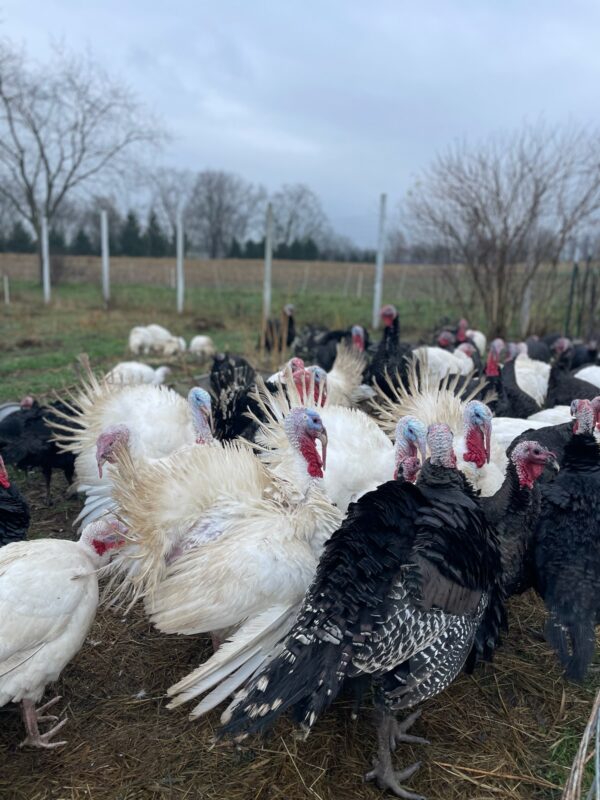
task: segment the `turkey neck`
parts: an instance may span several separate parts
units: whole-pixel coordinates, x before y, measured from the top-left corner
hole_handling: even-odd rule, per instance
[[[423,466],[417,480],[417,486],[425,485],[431,487],[440,486],[453,486],[464,490],[472,494],[468,483],[460,471],[455,468],[434,464],[428,459]]]

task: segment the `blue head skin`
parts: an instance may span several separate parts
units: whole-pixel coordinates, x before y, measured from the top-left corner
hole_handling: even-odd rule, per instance
[[[427,426],[414,416],[406,416],[399,420],[396,427],[395,468],[394,479],[398,478],[399,473],[406,480],[414,482],[421,465],[426,459]],[[419,453],[422,458],[419,462]]]
[[[193,421],[196,434],[196,442],[200,444],[204,444],[212,441],[212,403],[210,394],[205,390],[200,387],[193,387],[188,394],[188,402],[192,416]]]
[[[465,433],[465,440],[467,447],[464,457],[464,461],[473,462],[479,468],[490,462],[491,450],[492,414],[488,406],[479,401],[473,400],[466,404],[463,414]]]

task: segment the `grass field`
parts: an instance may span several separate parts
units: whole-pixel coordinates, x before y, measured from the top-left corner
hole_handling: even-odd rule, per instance
[[[219,714],[195,723],[188,721],[186,708],[168,711],[163,700],[164,690],[211,652],[207,638],[163,636],[152,629],[138,606],[127,616],[102,608],[84,647],[54,688],[64,697],[59,707],[71,718],[65,732],[69,747],[54,753],[19,750],[16,745],[23,735],[17,707],[0,708],[0,799],[5,800],[271,800],[372,800],[384,796],[374,786],[362,784],[362,775],[369,767],[376,743],[368,711],[355,723],[350,716],[350,700],[341,699],[320,721],[306,743],[293,738],[289,721],[279,723],[272,738],[237,750],[228,745],[212,746]],[[565,682],[548,647],[536,635],[542,626],[543,608],[530,594],[510,603],[511,629],[492,666],[482,667],[472,676],[463,675],[441,696],[426,704],[414,732],[431,739],[431,747],[399,747],[398,767],[422,758],[424,764],[410,786],[434,800],[558,800],[600,681],[596,672],[584,687]],[[57,287],[50,309],[43,306],[37,284],[13,281],[11,307],[0,309],[0,402],[31,392],[42,396],[75,382],[74,362],[78,354],[88,352],[93,366],[105,370],[126,356],[127,335],[132,325],[159,322],[188,340],[197,332],[210,334],[220,348],[256,356],[261,297],[255,289],[190,288],[184,315],[174,314],[174,291],[155,287],[115,286],[112,310],[100,309],[98,287],[81,284]],[[371,299],[309,289],[294,299],[280,289],[274,294],[273,307],[295,300],[298,321],[325,322],[331,326],[369,321]],[[55,478],[53,507],[44,506],[41,476],[14,477],[30,501],[33,514],[31,536],[75,537],[72,523],[80,508],[79,498],[66,499],[60,475]],[[435,307],[421,300],[417,317],[414,302],[402,297],[394,299],[407,319],[423,323],[408,332],[417,338],[435,323]],[[172,362],[177,388],[184,392],[206,368],[188,356]]]
[[[218,349],[247,354],[255,362],[261,314],[261,293],[249,288],[190,288],[186,295],[186,311],[181,315],[176,315],[174,292],[169,289],[151,286],[114,286],[110,311],[102,309],[98,288],[88,284],[72,284],[58,287],[49,306],[44,306],[37,283],[13,281],[11,285],[11,305],[0,307],[0,402],[20,397],[25,392],[44,394],[74,381],[73,364],[78,354],[87,352],[94,367],[109,369],[116,361],[132,358],[127,352],[127,337],[132,326],[157,322],[188,341],[197,333],[211,335]],[[325,323],[332,327],[344,326],[357,322],[369,325],[371,313],[371,297],[345,297],[336,292],[308,291],[294,299],[298,324],[305,322]],[[399,303],[407,334],[416,334],[415,321],[428,331],[435,323],[434,306],[422,304],[416,321],[414,303],[407,301]],[[274,291],[272,308],[277,309],[292,298],[285,291]],[[188,355],[172,365],[185,372],[199,365]]]

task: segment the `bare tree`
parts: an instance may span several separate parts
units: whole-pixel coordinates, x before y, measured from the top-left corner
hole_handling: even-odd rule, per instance
[[[253,233],[258,222],[263,219],[266,197],[266,191],[261,187],[257,187],[234,174],[219,170],[205,170],[197,175],[185,212],[186,230],[195,249],[211,258],[218,258],[226,255],[234,239],[241,241]]]
[[[408,196],[407,211],[418,236],[446,249],[452,261],[463,264],[471,286],[481,303],[492,334],[505,335],[524,292],[536,275],[544,259],[557,263],[568,239],[600,217],[600,140],[597,133],[579,129],[560,130],[529,126],[510,136],[496,136],[478,146],[457,145],[438,157],[421,176]],[[460,297],[459,270],[449,267],[447,274]]]
[[[93,184],[96,189],[100,180],[111,181],[132,174],[140,148],[160,145],[165,137],[160,125],[152,119],[129,89],[109,76],[89,57],[79,58],[57,51],[50,63],[40,66],[31,65],[25,55],[0,42],[0,193],[32,227],[40,242],[41,220],[45,214],[50,224],[68,197]]]
[[[303,241],[309,238],[318,243],[329,233],[329,223],[321,205],[320,199],[309,187],[303,184],[284,185],[272,198],[274,219],[274,233],[277,244],[291,245],[294,240]]]
[[[149,178],[151,197],[151,205],[160,217],[162,223],[169,231],[173,240],[176,234],[177,216],[180,210],[183,211],[189,203],[195,183],[195,176],[191,170],[166,167],[160,167],[150,173]]]

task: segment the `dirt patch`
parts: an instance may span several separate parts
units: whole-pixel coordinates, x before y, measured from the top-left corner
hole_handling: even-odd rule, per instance
[[[376,745],[368,703],[358,721],[351,720],[351,700],[343,698],[319,721],[306,743],[295,739],[289,721],[282,721],[268,741],[255,740],[241,750],[228,744],[212,745],[219,713],[191,723],[184,708],[166,710],[163,691],[211,653],[207,638],[166,636],[152,629],[139,606],[127,617],[101,608],[84,647],[47,695],[62,694],[59,709],[70,718],[64,732],[69,744],[64,750],[48,753],[17,749],[23,733],[19,711],[14,705],[0,709],[0,798],[14,800],[146,800],[162,798],[176,800],[367,800],[384,796],[376,787],[362,783]],[[432,800],[535,800],[558,797],[591,707],[594,691],[565,683],[548,648],[537,636],[544,613],[538,600],[529,594],[511,605],[511,630],[493,665],[479,669],[474,676],[461,676],[446,692],[423,706],[423,714],[413,731],[431,740],[431,746],[399,747],[395,758],[399,768],[421,758],[423,766],[410,784]],[[45,508],[40,476],[17,479],[31,502],[33,514],[32,536],[74,537],[71,523],[80,507],[79,500],[62,498],[62,477],[56,476],[54,507]]]

